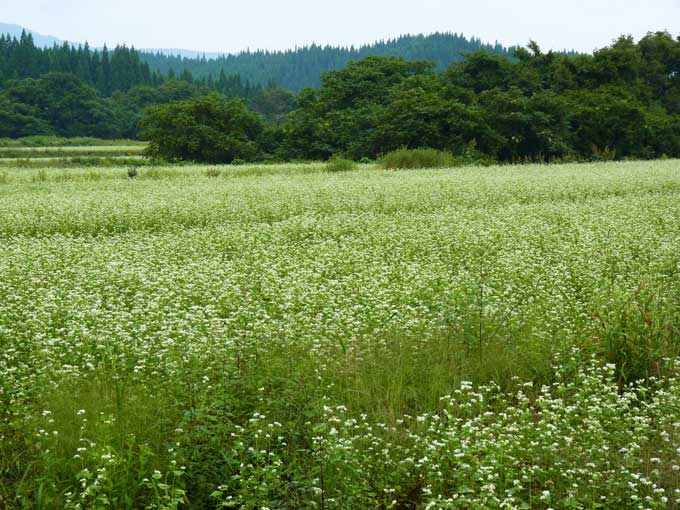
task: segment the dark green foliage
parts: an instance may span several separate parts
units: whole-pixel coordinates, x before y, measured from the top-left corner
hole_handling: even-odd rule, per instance
[[[680,41],[663,32],[645,36],[638,44],[625,37],[592,55],[573,56],[543,51],[532,41],[527,49],[516,49],[514,58],[482,52],[468,55],[465,61],[453,64],[445,73],[435,73],[427,63],[375,57],[351,63],[344,69],[323,75],[320,90],[304,89],[298,96],[299,108],[290,115],[279,154],[284,158],[317,159],[340,153],[355,159],[373,158],[402,147],[408,149],[425,147],[452,152],[457,163],[526,162],[583,159],[652,158],[662,156],[680,157],[680,75],[678,68]]]
[[[482,112],[482,124],[491,128],[486,134],[480,133],[480,149],[494,158],[503,161],[516,161],[525,157],[535,161],[547,157],[551,158],[563,156],[570,151],[572,135],[570,129],[571,108],[564,99],[556,95],[551,91],[541,91],[531,96],[526,96],[519,88],[513,87],[506,91],[496,88],[482,92],[478,97],[478,102]]]
[[[262,131],[262,121],[258,115],[248,111],[241,100],[226,100],[222,95],[212,94],[206,96],[162,105],[149,107],[145,112],[140,125],[142,129],[141,138],[151,141],[147,150],[147,155],[153,158],[163,158],[171,161],[184,160],[217,163],[230,163],[236,159],[253,160],[258,153],[256,141]]]
[[[80,80],[96,89],[102,96],[108,97],[117,92],[124,92],[139,87],[156,87],[168,79],[174,79],[178,77],[180,81],[206,86],[211,90],[220,92],[229,97],[248,98],[257,93],[261,86],[242,79],[239,75],[226,73],[222,66],[215,67],[212,73],[205,73],[197,77],[192,74],[190,60],[176,68],[152,69],[146,61],[151,54],[145,54],[123,45],[110,50],[106,47],[92,50],[87,43],[83,46],[75,46],[67,43],[49,48],[40,48],[35,45],[30,34],[24,33],[19,39],[0,35],[0,86],[8,79],[38,78],[51,72],[72,74]],[[197,58],[196,62],[206,61]]]
[[[279,87],[265,88],[260,90],[250,99],[249,104],[250,109],[261,114],[268,123],[279,124],[285,122],[287,115],[294,110],[297,106],[295,95],[289,90]]]
[[[85,134],[99,138],[115,138],[119,133],[117,118],[110,104],[100,98],[92,87],[86,85],[73,74],[63,73],[50,73],[39,79],[29,79],[8,82],[1,96],[6,103],[10,103],[16,108],[23,109],[28,112],[35,112],[36,117],[48,125],[51,129],[30,133],[23,133],[19,136],[29,134],[47,134],[52,131],[60,137],[73,137]],[[9,135],[2,129],[4,137]],[[13,132],[14,136],[20,133]]]
[[[111,52],[105,47],[101,50],[92,50],[87,44],[78,47],[65,43],[63,45],[45,49],[36,47],[30,34],[25,33],[18,39],[0,35],[0,75],[13,79],[36,78],[49,73],[66,73],[74,75],[83,82],[93,86],[102,94],[107,96],[118,90],[128,90],[139,85],[158,85],[162,80],[160,73],[152,73],[147,63],[141,62],[139,53],[133,48],[118,46]]]
[[[46,49],[36,47],[30,34],[25,33],[18,39],[0,35],[0,137],[18,138],[29,135],[56,134],[63,136],[92,136],[104,138],[135,138],[137,134],[141,111],[146,106],[184,99],[217,91],[230,98],[248,98],[258,93],[261,87],[253,85],[237,76],[220,73],[216,80],[211,76],[196,80],[188,69],[183,69],[176,80],[174,72],[166,76],[157,71],[152,72],[134,48],[119,46],[110,52],[105,46],[102,50],[91,50],[87,44],[76,47],[66,43]]]
[[[389,153],[385,155],[382,161],[383,168],[390,169],[410,169],[433,168],[440,168],[455,166],[455,161],[451,153],[434,149],[428,148],[410,149],[402,148]]]
[[[344,70],[326,73],[322,78],[321,90],[304,89],[298,96],[300,108],[291,114],[291,123],[287,130],[289,144],[287,148],[289,157],[316,159],[325,159],[336,153],[343,153],[355,159],[365,156],[375,156],[386,150],[380,131],[384,121],[382,117],[385,111],[393,101],[390,91],[407,79],[425,75],[433,79],[437,78],[431,71],[431,64],[426,62],[408,62],[402,59],[370,57],[364,60],[350,63]]]
[[[147,106],[165,104],[170,102],[184,100],[205,95],[211,92],[205,87],[193,85],[185,81],[171,79],[156,87],[146,86],[138,87],[127,92],[118,92],[113,95],[112,101],[121,121],[121,132],[124,137],[138,137],[139,124],[144,110]]]
[[[677,124],[680,119],[676,114],[675,121],[657,105],[646,105],[627,90],[619,87],[604,87],[590,91],[584,90],[570,96],[572,104],[574,120],[573,124],[575,140],[574,144],[577,152],[584,154],[591,150],[595,152],[606,147],[615,150],[618,157],[635,157],[652,158],[664,152],[662,147],[678,154],[677,137],[673,143],[669,123],[675,122],[677,134]]]
[[[28,105],[12,101],[0,94],[0,137],[23,137],[33,135],[47,135],[53,132],[51,127],[47,121],[38,117],[39,113],[35,108]]]

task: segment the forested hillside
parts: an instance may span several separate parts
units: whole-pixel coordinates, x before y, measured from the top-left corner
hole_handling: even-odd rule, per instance
[[[229,98],[254,98],[262,88],[241,79],[239,75],[228,75],[222,72],[214,79],[195,80],[190,72],[185,70],[177,76],[172,71],[166,75],[150,69],[134,48],[119,46],[113,49],[92,49],[87,45],[75,47],[66,43],[48,48],[37,47],[31,34],[24,32],[19,38],[0,36],[0,137],[14,138],[31,135],[92,136],[107,138],[133,138],[137,136],[139,116],[145,107],[217,92]]]
[[[173,69],[166,73],[151,69],[136,49],[123,46],[118,46],[113,49],[91,49],[87,43],[81,46],[74,46],[66,43],[48,48],[42,48],[36,45],[31,34],[24,32],[19,38],[0,35],[0,86],[11,79],[39,78],[49,73],[67,73],[75,76],[84,83],[92,86],[103,96],[108,97],[119,91],[127,91],[138,86],[150,86],[157,87],[165,81],[176,77]],[[230,97],[247,97],[255,87],[238,76],[225,74],[219,70],[214,79],[196,80]],[[195,80],[190,71],[185,69],[176,76],[190,83]]]
[[[322,72],[341,69],[349,62],[372,56],[393,56],[411,60],[431,60],[438,70],[443,70],[454,62],[461,61],[466,53],[481,51],[511,57],[516,48],[506,48],[498,43],[487,44],[474,37],[470,38],[454,33],[436,33],[428,35],[407,35],[358,47],[340,47],[312,45],[285,51],[249,51],[210,58],[202,57],[192,58],[173,54],[171,50],[148,51],[118,46],[114,49],[92,48],[87,44],[77,45],[65,43],[49,45],[34,38],[41,37],[26,31],[16,34],[21,27],[0,24],[0,85],[4,79],[38,77],[49,72],[68,72],[76,75],[85,82],[95,86],[104,95],[142,85],[159,85],[165,76],[180,77],[188,81],[197,80],[229,95],[247,97],[247,90],[237,90],[234,83],[224,84],[225,79],[239,75],[244,88],[275,85],[296,91],[306,87],[319,87]],[[11,34],[2,34],[3,26],[7,32],[12,27]]]
[[[511,56],[516,48],[506,48],[499,44],[486,44],[474,37],[468,39],[461,34],[451,33],[435,33],[430,35],[405,35],[398,38],[358,47],[338,47],[313,45],[286,51],[248,51],[231,55],[225,55],[215,59],[192,59],[158,53],[154,54],[143,52],[139,56],[152,69],[167,73],[171,70],[178,74],[187,68],[195,77],[208,79],[212,75],[213,79],[217,78],[222,70],[230,74],[238,74],[249,81],[264,85],[273,84],[297,91],[305,87],[317,87],[321,84],[320,77],[323,72],[341,69],[349,62],[372,56],[390,56],[399,57],[409,60],[424,60],[433,61],[437,70],[445,70],[451,63],[463,60],[463,54],[482,50],[487,52],[504,56]]]
[[[20,38],[23,32],[30,33],[36,45],[40,47],[50,47],[56,44],[61,45],[64,41],[53,36],[40,34],[35,32],[26,30],[25,28],[19,25],[13,24],[0,23],[0,35],[8,36],[11,38]]]

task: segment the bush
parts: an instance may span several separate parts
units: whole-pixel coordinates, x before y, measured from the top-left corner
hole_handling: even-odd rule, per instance
[[[356,168],[356,164],[354,161],[337,157],[333,157],[327,162],[326,166],[326,170],[330,172],[334,172],[347,171],[352,170]]]
[[[455,166],[455,160],[452,154],[448,152],[429,148],[410,149],[402,148],[389,153],[383,157],[382,164],[383,168],[390,169],[408,169],[431,168],[438,168]]]

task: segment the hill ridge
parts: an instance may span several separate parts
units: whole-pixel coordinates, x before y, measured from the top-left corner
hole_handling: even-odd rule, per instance
[[[443,69],[454,62],[462,60],[462,53],[482,50],[501,55],[511,55],[515,47],[506,47],[496,41],[492,44],[473,36],[469,38],[456,32],[434,32],[426,34],[405,34],[360,45],[324,45],[312,43],[284,50],[248,49],[233,53],[223,53],[205,52],[175,48],[145,49],[137,48],[141,61],[148,64],[151,71],[179,75],[187,69],[196,79],[210,78],[217,80],[223,70],[226,75],[237,74],[253,84],[268,85],[274,84],[293,90],[299,90],[305,87],[319,87],[321,73],[340,69],[351,61],[371,56],[389,56],[400,57],[410,60],[429,60],[434,62],[437,69]],[[43,35],[19,25],[0,23],[0,33],[19,38],[23,30],[32,35],[36,46],[44,48],[66,43],[75,46],[85,44],[68,41],[52,36]]]

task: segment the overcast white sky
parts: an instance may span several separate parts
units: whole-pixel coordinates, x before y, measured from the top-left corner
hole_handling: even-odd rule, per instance
[[[675,36],[680,35],[680,0],[464,0],[350,0],[334,1],[312,0],[180,0],[0,0],[0,22],[19,24],[45,35],[52,35],[75,42],[88,41],[93,45],[125,43],[141,48],[180,48],[216,52],[234,52],[246,49],[287,49],[313,42],[337,45],[361,44],[406,33],[429,33],[435,31],[452,31],[477,36],[488,42],[498,41],[505,45],[524,44],[533,38],[545,49],[572,49],[588,51],[608,45],[617,35],[630,34],[637,38],[649,31],[667,30]]]

